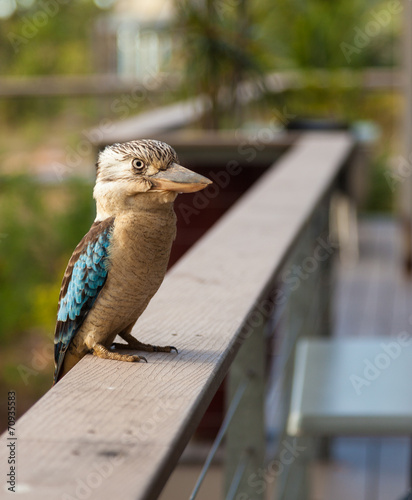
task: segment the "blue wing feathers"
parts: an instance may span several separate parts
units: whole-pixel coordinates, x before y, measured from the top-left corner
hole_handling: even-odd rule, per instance
[[[60,295],[55,336],[55,383],[58,379],[65,354],[71,342],[87,316],[106,280],[108,272],[107,267],[107,260],[113,226],[115,218],[111,218],[93,224],[90,230],[76,248],[70,260],[64,276]]]

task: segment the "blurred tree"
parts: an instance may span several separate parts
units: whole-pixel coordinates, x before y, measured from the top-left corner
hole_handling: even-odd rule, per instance
[[[390,183],[391,177],[390,158],[388,158],[387,153],[382,153],[377,155],[375,153],[370,166],[370,187],[367,202],[365,207],[365,211],[379,213],[390,213],[394,211],[395,207],[395,193]]]
[[[348,76],[345,70],[355,70],[375,66],[390,66],[396,63],[395,56],[396,41],[399,35],[399,13],[402,9],[402,3],[374,0],[279,0],[275,3],[269,0],[250,3],[243,0],[176,0],[178,8],[178,27],[182,36],[182,57],[185,62],[185,74],[184,85],[193,94],[204,94],[210,97],[211,109],[204,122],[204,127],[217,128],[223,111],[218,96],[222,94],[222,87],[229,90],[224,100],[234,125],[239,126],[239,106],[235,90],[237,83],[248,77],[258,75],[265,71],[292,69],[300,69],[304,82],[297,95],[292,92],[289,100],[279,95],[275,97],[275,102],[280,99],[283,107],[288,100],[290,113],[296,115],[316,115],[352,118],[359,104],[360,93],[356,89],[356,78],[352,72],[351,89],[342,84]],[[328,70],[320,75],[317,70]]]
[[[59,287],[68,258],[80,239],[87,231],[93,217],[94,206],[91,194],[91,186],[81,181],[72,180],[59,186],[45,185],[28,176],[11,176],[1,178],[0,189],[0,212],[2,216],[0,222],[0,300],[2,304],[2,316],[0,324],[0,340],[3,346],[7,343],[14,341],[14,336],[35,327],[53,326],[55,320]],[[39,301],[50,286],[55,295],[49,299],[52,305],[40,313],[37,309]],[[37,297],[36,289],[40,293],[41,297]]]
[[[336,68],[349,67],[353,69],[364,67],[390,65],[394,64],[394,41],[398,32],[399,17],[394,11],[403,9],[400,1],[398,7],[390,8],[388,1],[376,0],[336,0],[332,2],[328,0],[278,0],[275,5],[270,1],[259,2],[257,15],[260,19],[264,37],[270,45],[277,67],[320,68]],[[353,45],[357,50],[348,62],[343,44]]]
[[[301,84],[297,90],[292,89],[281,95],[271,96],[276,106],[278,102],[292,115],[299,117],[323,117],[349,120],[364,118],[359,115],[360,105],[365,96],[362,90],[359,70],[371,67],[395,65],[396,40],[399,35],[399,13],[402,9],[402,3],[377,0],[337,0],[333,2],[326,0],[278,0],[275,5],[264,0],[257,6],[256,16],[261,20],[262,36],[266,42],[271,59],[268,65],[268,69],[287,70],[296,70],[300,72]]]
[[[101,12],[91,0],[75,0],[60,2],[56,0],[35,0],[31,2],[18,2],[18,7],[10,18],[0,20],[0,75],[21,76],[63,74],[85,74],[93,72],[93,55],[90,40],[91,30],[95,17]],[[0,112],[9,121],[23,120],[32,115],[39,116],[50,116],[61,110],[64,104],[64,99],[55,98],[46,102],[42,99],[27,98],[0,101]]]
[[[177,28],[182,38],[182,55],[185,65],[185,73],[184,86],[191,94],[208,96],[210,101],[210,112],[205,115],[203,124],[205,128],[217,129],[221,122],[221,117],[224,110],[234,119],[239,116],[240,105],[236,91],[238,83],[250,76],[257,76],[262,74],[261,58],[261,49],[255,38],[251,16],[247,9],[245,0],[177,0],[178,16]]]
[[[53,337],[59,291],[65,267],[73,250],[90,226],[94,215],[94,205],[91,194],[92,186],[84,181],[73,179],[60,184],[43,183],[28,175],[0,177],[0,299],[1,303],[0,340],[0,391],[7,392],[12,387],[18,394],[18,416],[27,410],[51,385],[53,366]],[[0,405],[0,422],[5,422],[4,416],[8,412],[4,401]]]
[[[0,73],[12,75],[69,74],[85,74],[93,71],[92,57],[89,40],[93,21],[100,11],[91,0],[75,0],[61,2],[54,0],[37,0],[27,3],[25,8],[20,1],[19,7],[11,17],[0,22]]]

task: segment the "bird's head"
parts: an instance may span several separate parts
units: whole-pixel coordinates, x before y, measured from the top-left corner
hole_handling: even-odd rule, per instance
[[[212,181],[179,165],[177,155],[173,148],[164,142],[153,140],[137,140],[106,147],[99,155],[96,167],[97,172],[94,196],[99,206],[104,199],[106,208],[109,202],[130,206],[130,198],[138,199],[138,204],[143,200],[138,194],[151,194],[150,199],[154,198],[160,202],[173,201],[177,194],[194,192],[205,188]]]

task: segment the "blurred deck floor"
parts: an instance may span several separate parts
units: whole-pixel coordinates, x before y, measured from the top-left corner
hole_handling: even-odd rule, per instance
[[[412,281],[407,281],[402,273],[400,228],[392,218],[365,218],[359,224],[360,259],[351,266],[338,264],[337,287],[334,300],[335,308],[335,335],[342,337],[357,336],[367,337],[378,336],[396,336],[403,331],[412,331]],[[406,493],[408,486],[409,438],[337,438],[332,441],[331,458],[326,463],[315,462],[311,468],[312,490],[310,500],[401,500]],[[161,500],[179,500],[188,499],[202,465],[188,465],[186,459],[172,475],[161,496]],[[215,464],[208,473],[197,499],[220,500],[223,480],[222,467]]]

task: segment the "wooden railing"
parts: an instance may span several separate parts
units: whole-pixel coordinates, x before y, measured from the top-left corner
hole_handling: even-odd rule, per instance
[[[324,334],[319,319],[328,316],[330,265],[331,250],[317,251],[320,235],[327,239],[329,203],[339,175],[350,163],[354,147],[353,136],[344,132],[303,134],[295,143],[168,273],[162,286],[137,324],[133,333],[140,341],[178,346],[179,354],[152,353],[147,364],[120,363],[87,356],[17,422],[17,488],[23,499],[155,499],[160,493],[217,389],[230,368],[228,429],[226,437],[226,498],[235,498],[236,491],[252,495],[244,498],[264,498],[252,477],[265,464],[265,425],[264,412],[267,358],[266,339],[282,314],[284,335],[275,364],[282,390],[284,416],[277,415],[278,442],[282,441],[289,389],[293,347],[299,334]],[[7,432],[1,439],[1,463],[6,464]],[[279,481],[279,498],[287,489],[287,479]],[[292,264],[302,267],[301,274],[291,274]],[[309,317],[306,308],[308,303],[315,313]],[[278,462],[284,468],[290,465]]]
[[[90,75],[45,75],[17,77],[13,76],[0,76],[0,98],[52,97],[95,96],[104,96],[117,95],[124,93],[133,100],[138,102],[143,93],[149,93],[155,95],[165,90],[177,90],[181,84],[181,78],[176,74],[169,73],[154,75],[149,75],[145,80],[132,77],[120,77],[115,74],[99,74]],[[345,66],[339,70],[342,76],[341,83],[334,83],[342,88],[353,88],[360,87],[366,90],[380,90],[389,91],[402,89],[404,77],[399,69],[389,68],[371,68],[361,71],[351,71]],[[306,84],[304,79],[305,75],[302,71],[285,71],[268,74],[264,81],[267,90],[273,93],[278,93],[287,90],[304,88]],[[310,72],[311,84],[323,89],[330,74],[329,71],[318,70]],[[253,84],[247,83],[242,85],[246,94],[251,86],[255,94],[258,87]]]

